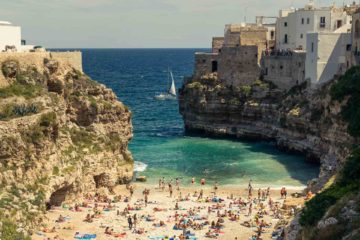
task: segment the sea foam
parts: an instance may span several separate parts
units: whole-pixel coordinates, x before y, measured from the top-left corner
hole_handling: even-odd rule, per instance
[[[134,163],[134,171],[137,172],[141,172],[145,171],[148,165],[144,163],[136,161]]]

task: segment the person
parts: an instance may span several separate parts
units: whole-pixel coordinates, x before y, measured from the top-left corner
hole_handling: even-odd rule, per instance
[[[180,183],[179,178],[176,178],[176,186],[178,191],[179,191],[179,187]]]
[[[252,189],[252,179],[250,179],[248,185],[248,189]]]
[[[194,176],[191,180],[191,184],[194,185],[195,181],[195,180]]]
[[[203,190],[201,188],[199,195],[199,199],[202,199],[203,197]]]
[[[146,193],[144,199],[145,197],[145,207],[147,207],[148,201],[148,195]]]
[[[161,188],[162,184],[161,186],[162,181],[160,177],[159,182],[159,189],[161,189]]]
[[[134,190],[133,185],[130,185],[129,189],[130,193],[130,197],[132,197],[134,192]]]
[[[135,213],[133,216],[133,223],[135,229],[137,225],[137,216]]]
[[[170,198],[172,197],[173,191],[171,183],[169,183],[169,186]]]
[[[129,214],[128,219],[128,224],[130,231],[132,228],[133,224],[131,216]]]
[[[203,177],[201,180],[201,185],[205,185],[205,179]]]
[[[218,182],[216,181],[214,185],[214,191],[216,194],[216,192],[218,188]]]
[[[161,183],[162,187],[162,191],[166,190],[165,189],[165,179],[166,178],[162,177],[162,182]]]

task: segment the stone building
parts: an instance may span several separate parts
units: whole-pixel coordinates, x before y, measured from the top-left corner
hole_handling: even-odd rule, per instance
[[[264,80],[274,83],[276,86],[282,90],[287,90],[296,85],[302,84],[305,80],[305,64],[306,52],[301,50],[295,50],[293,51],[280,51],[264,52],[261,63],[262,69],[262,73]]]
[[[249,85],[260,77],[261,70],[259,65],[261,58],[261,52],[274,46],[275,34],[275,24],[263,24],[262,19],[257,18],[257,24],[229,24],[225,26],[224,37],[214,37],[212,40],[212,53],[195,53],[195,67],[194,78],[199,79],[204,76],[216,73],[216,77],[221,81],[227,85],[235,86],[243,84]]]

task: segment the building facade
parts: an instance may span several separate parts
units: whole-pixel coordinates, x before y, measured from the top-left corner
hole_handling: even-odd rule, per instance
[[[337,74],[342,74],[351,66],[347,60],[347,55],[350,51],[351,54],[351,33],[331,33],[319,32],[317,33],[307,33],[307,41],[308,43],[306,51],[306,62],[305,64],[306,74],[305,78],[309,80],[312,86],[315,87],[324,83],[332,79]]]
[[[25,40],[22,40],[21,33],[21,28],[20,26],[16,26],[9,22],[5,21],[0,21],[0,52],[27,52],[35,50],[33,45],[26,45],[26,44]]]
[[[16,51],[21,49],[21,27],[12,25],[10,22],[0,21],[0,52],[7,50],[5,49]]]
[[[346,24],[350,24],[351,20],[351,16],[346,12],[344,8],[338,8],[334,6],[328,7],[316,8],[313,3],[309,3],[304,8],[296,9],[280,10],[279,17],[276,24],[276,48],[285,50],[292,49],[305,50],[307,47],[307,38],[306,36],[308,32],[333,32],[340,28]]]

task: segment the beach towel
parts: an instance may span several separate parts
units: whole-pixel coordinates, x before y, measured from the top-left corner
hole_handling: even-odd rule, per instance
[[[96,234],[76,234],[74,238],[76,239],[87,240],[96,239]]]
[[[161,240],[165,238],[165,236],[149,236],[148,238],[151,240]]]

